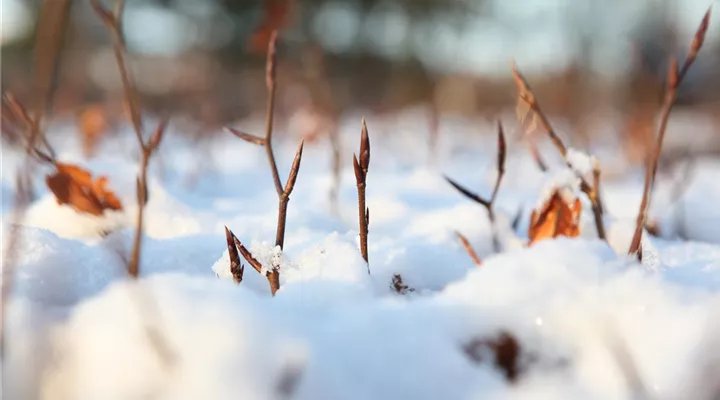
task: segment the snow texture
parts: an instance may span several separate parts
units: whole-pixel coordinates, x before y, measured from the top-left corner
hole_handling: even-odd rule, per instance
[[[290,201],[285,249],[274,246],[277,198],[262,150],[227,135],[198,146],[170,133],[152,164],[140,280],[129,280],[123,270],[134,232],[134,138],[129,134],[103,142],[102,157],[83,161],[72,127],[54,126],[49,135],[62,160],[79,163],[97,174],[105,174],[125,205],[125,211],[91,218],[56,203],[37,176],[37,195],[20,226],[11,226],[13,176],[19,157],[3,148],[3,238],[19,234],[17,263],[3,266],[14,280],[6,317],[8,339],[2,364],[2,398],[55,400],[76,399],[445,399],[712,399],[712,367],[720,365],[720,217],[715,206],[720,199],[716,178],[720,164],[702,161],[682,198],[684,212],[682,226],[665,217],[661,225],[677,228],[664,239],[643,235],[643,265],[626,256],[642,189],[641,172],[603,181],[608,243],[596,239],[589,207],[584,206],[582,237],[544,240],[528,248],[526,234],[530,212],[556,189],[584,201],[575,171],[586,172],[592,158],[573,150],[572,168],[555,166],[546,174],[537,171],[521,143],[510,139],[506,173],[495,210],[497,222],[492,227],[485,209],[461,196],[441,178],[444,173],[485,194],[494,185],[494,127],[487,123],[485,138],[476,135],[479,122],[444,116],[440,123],[441,145],[435,164],[426,164],[426,150],[417,136],[428,129],[417,122],[425,110],[409,110],[388,117],[366,114],[374,153],[368,181],[368,204],[371,211],[368,266],[359,254],[355,184],[349,157],[345,157],[337,215],[328,204],[330,152],[328,142],[307,143],[298,180]],[[501,332],[508,332],[520,342],[523,374],[512,384],[489,357],[476,361],[463,350],[470,342],[495,338]],[[226,224],[266,268],[279,267],[282,287],[272,298],[266,278],[247,265],[241,285],[232,280],[224,231]],[[351,155],[358,143],[360,114],[341,120],[342,155]],[[282,177],[288,172],[296,144],[277,135],[276,154]],[[462,231],[484,262],[477,268],[454,235]],[[396,273],[412,291],[400,296],[390,286]],[[497,232],[504,251],[493,255],[492,232]],[[670,202],[657,201],[652,212],[662,216]],[[239,121],[239,128],[251,130],[262,122]],[[3,239],[3,255],[10,250]]]

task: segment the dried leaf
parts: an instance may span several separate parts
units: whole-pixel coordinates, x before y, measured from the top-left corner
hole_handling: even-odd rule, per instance
[[[107,177],[101,177],[93,181],[92,177],[89,171],[71,164],[56,163],[57,172],[46,177],[46,184],[55,196],[58,204],[68,204],[77,211],[99,216],[103,214],[105,210],[123,210],[121,202],[115,194],[107,189]]]
[[[543,205],[542,209],[533,211],[528,235],[530,239],[530,245],[547,238],[553,238],[558,236],[575,237],[579,236],[579,222],[582,209],[580,200],[576,198],[572,205],[565,202],[559,192],[556,190],[547,202]]]

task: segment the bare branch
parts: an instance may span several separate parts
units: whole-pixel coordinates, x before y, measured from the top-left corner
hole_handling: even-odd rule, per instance
[[[155,152],[157,149],[161,141],[166,130],[169,119],[167,118],[162,118],[159,123],[149,141],[147,146],[150,152]]]
[[[301,140],[300,144],[297,151],[290,171],[289,176],[283,191],[284,196],[288,196],[292,193],[296,181],[299,170],[302,157],[303,150],[304,144],[304,140]]]
[[[285,232],[287,215],[287,209],[289,201],[289,197],[293,190],[296,181],[300,166],[304,144],[304,141],[301,141],[295,156],[288,179],[279,201],[278,218],[276,232],[276,245],[282,249],[284,245]]]
[[[477,266],[481,266],[482,262],[467,238],[458,231],[455,232],[455,233],[466,251],[471,258]]]
[[[275,244],[282,250],[284,243],[288,202],[298,176],[304,144],[302,140],[297,151],[287,180],[284,189],[281,183],[272,145],[274,107],[276,94],[277,36],[277,31],[273,31],[268,46],[268,52],[266,64],[266,82],[268,93],[268,101],[266,111],[266,128],[265,137],[261,138],[230,128],[224,129],[245,141],[255,144],[264,146],[271,169],[274,185],[278,198],[278,215]],[[240,242],[235,238],[236,245],[243,256],[259,273],[263,267]],[[279,279],[279,270],[276,265],[266,276],[269,282],[273,297],[280,286]]]
[[[490,206],[494,205],[501,182],[505,173],[506,151],[506,143],[503,129],[502,125],[500,121],[497,122],[498,130],[498,149],[497,172],[497,177],[495,185],[492,194],[490,202]]]
[[[369,209],[366,205],[366,196],[367,176],[370,160],[370,145],[368,132],[365,119],[363,118],[362,123],[360,147],[360,159],[353,153],[353,166],[356,179],[358,198],[358,217],[361,255],[367,264],[368,268],[368,274],[370,274],[368,250],[369,216]]]
[[[493,248],[496,252],[500,250],[500,243],[494,228],[495,221],[494,204],[496,200],[500,185],[505,174],[506,152],[507,154],[506,142],[502,125],[498,120],[498,140],[497,171],[497,176],[490,200],[485,199],[467,189],[447,176],[444,178],[457,190],[470,199],[484,206],[487,210],[489,219],[493,229]]]
[[[258,273],[262,273],[262,264],[256,259],[252,255],[246,247],[241,243],[237,237],[233,235],[233,239],[236,246],[240,253],[245,259]]]
[[[282,195],[283,190],[277,166],[272,147],[272,137],[273,129],[274,109],[276,94],[276,75],[277,53],[276,49],[277,35],[277,31],[273,30],[268,45],[268,49],[266,65],[266,84],[268,92],[268,100],[266,110],[266,120],[265,147],[267,155],[271,168],[273,180],[278,197]]]
[[[137,200],[139,205],[136,220],[136,228],[130,262],[128,265],[128,272],[132,277],[137,278],[139,274],[143,227],[144,223],[144,210],[149,198],[147,184],[147,172],[150,159],[159,146],[164,134],[168,121],[167,119],[162,119],[157,126],[153,135],[148,143],[140,142],[141,151],[140,172],[137,181]]]
[[[265,139],[231,128],[225,126],[224,130],[250,143],[258,145],[264,146],[266,143]]]
[[[666,89],[656,141],[648,161],[645,177],[643,195],[638,213],[635,229],[628,252],[629,255],[636,254],[639,260],[641,255],[641,240],[643,228],[646,223],[651,191],[656,177],[658,163],[661,152],[670,113],[675,103],[677,95],[677,89],[682,82],[687,72],[694,61],[702,46],[708,27],[711,7],[705,14],[692,41],[690,51],[683,64],[682,69],[678,72],[677,62],[676,58],[671,58]]]
[[[130,116],[135,133],[140,144],[144,150],[145,143],[143,136],[140,108],[137,100],[137,96],[131,75],[127,67],[126,56],[127,52],[120,25],[121,14],[112,14],[96,0],[90,0],[92,7],[106,25],[113,39],[113,48],[122,83],[125,100]],[[124,8],[122,0],[118,0],[117,4],[116,12],[122,13]]]
[[[444,176],[445,180],[453,186],[457,190],[462,194],[472,200],[482,205],[487,208],[490,207],[490,201],[487,200],[474,193],[462,186],[458,183],[447,176]]]

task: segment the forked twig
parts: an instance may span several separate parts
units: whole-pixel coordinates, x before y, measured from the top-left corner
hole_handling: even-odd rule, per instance
[[[140,263],[144,217],[144,210],[148,200],[147,177],[147,170],[151,156],[157,151],[167,126],[167,119],[162,119],[157,126],[151,137],[146,141],[144,137],[140,108],[135,87],[126,62],[126,49],[122,34],[121,22],[124,9],[124,0],[116,0],[115,8],[112,12],[107,9],[97,0],[90,0],[91,5],[111,34],[113,41],[113,48],[123,87],[125,101],[130,114],[130,118],[141,150],[140,169],[136,184],[136,196],[138,204],[138,210],[136,218],[136,225],[131,253],[126,272],[134,279],[138,279],[140,272]],[[155,303],[149,300],[149,295],[145,293],[146,301],[142,301],[138,296],[139,307],[144,315],[146,333],[151,344],[165,365],[170,365],[174,360],[174,355],[164,337],[161,333],[160,328],[150,321],[157,312]],[[147,311],[156,309],[152,314]]]
[[[570,165],[567,155],[568,151],[566,146],[554,130],[548,119],[542,110],[529,84],[522,74],[518,71],[517,66],[513,62],[512,71],[514,81],[518,90],[520,100],[526,103],[535,114],[546,132],[568,166]],[[591,202],[597,231],[599,238],[605,240],[606,236],[603,219],[603,208],[601,199],[598,188],[591,186],[584,177],[578,174],[580,181],[580,190],[587,195]],[[597,167],[592,173],[598,177],[595,179],[599,185],[599,177],[600,171]]]
[[[353,164],[357,187],[358,199],[358,217],[359,225],[360,247],[361,253],[363,258],[367,264],[369,274],[370,272],[368,257],[368,234],[370,214],[369,209],[366,205],[366,198],[367,176],[370,160],[370,145],[368,132],[365,119],[363,119],[362,124],[359,158],[353,153]]]
[[[695,34],[688,54],[680,70],[678,72],[678,63],[675,57],[671,58],[668,73],[666,90],[663,103],[656,141],[652,152],[649,158],[645,176],[643,194],[636,222],[636,226],[628,252],[629,256],[635,254],[640,261],[642,257],[641,241],[643,228],[646,222],[651,190],[655,180],[660,155],[670,113],[675,103],[677,96],[677,90],[689,69],[695,60],[703,44],[708,27],[711,13],[710,7],[705,14]]]
[[[482,263],[481,259],[480,259],[472,246],[467,238],[457,230],[455,233],[466,251],[471,258],[477,266],[480,266]]]
[[[283,249],[284,243],[288,203],[298,175],[305,141],[301,141],[295,155],[288,178],[284,187],[280,179],[272,145],[273,122],[274,116],[274,108],[276,93],[277,31],[273,31],[270,38],[266,63],[266,84],[268,92],[268,97],[266,115],[266,129],[264,138],[259,137],[230,128],[224,128],[229,132],[250,143],[263,146],[265,148],[273,179],[273,183],[279,200],[275,245]],[[279,266],[273,266],[266,275],[273,297],[279,288]],[[243,256],[259,273],[263,267],[235,237],[235,243]],[[233,268],[231,261],[231,269]]]
[[[115,8],[112,12],[104,7],[98,0],[90,0],[91,5],[111,34],[113,41],[113,49],[122,83],[125,102],[129,112],[132,125],[141,150],[140,169],[137,181],[136,195],[138,203],[138,212],[136,218],[136,227],[130,259],[128,266],[128,274],[135,279],[139,276],[142,235],[144,219],[144,208],[148,200],[147,177],[147,171],[150,159],[157,149],[161,141],[167,125],[167,119],[161,120],[150,139],[146,142],[144,138],[140,107],[132,77],[127,67],[126,56],[127,52],[122,33],[121,22],[124,5],[124,0],[116,0]]]
[[[500,251],[500,246],[499,239],[495,230],[495,220],[494,206],[501,183],[505,173],[506,153],[506,144],[503,127],[500,121],[497,122],[498,136],[498,151],[496,169],[497,167],[497,177],[489,200],[484,198],[477,194],[467,189],[449,177],[445,176],[446,181],[462,194],[472,200],[480,204],[486,208],[488,213],[488,217],[491,223],[493,231],[493,247],[496,252]]]

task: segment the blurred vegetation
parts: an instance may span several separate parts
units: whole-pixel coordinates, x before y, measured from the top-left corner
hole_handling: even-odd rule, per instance
[[[597,110],[608,108],[627,114],[627,130],[647,130],[659,105],[668,55],[686,51],[693,30],[707,6],[700,0],[577,1],[563,0],[531,1],[516,0],[126,0],[123,28],[135,79],[146,110],[151,112],[183,114],[207,127],[216,127],[263,110],[265,101],[263,48],[270,30],[279,28],[281,40],[279,77],[281,96],[277,114],[289,118],[297,109],[335,121],[344,111],[359,107],[386,113],[414,104],[429,104],[440,112],[492,116],[514,105],[515,97],[508,66],[511,58],[516,59],[550,113],[565,115],[576,130],[582,131],[582,120]],[[64,0],[3,0],[2,87],[27,100],[40,85],[34,77],[47,49],[35,52],[36,38],[44,33],[62,43],[53,107],[54,115],[77,115],[90,106],[102,107],[111,119],[122,113],[120,86],[108,35],[86,0],[69,0],[67,19],[59,17]],[[710,40],[680,93],[680,104],[712,113],[720,102],[720,40]],[[718,38],[716,29],[708,35]]]

